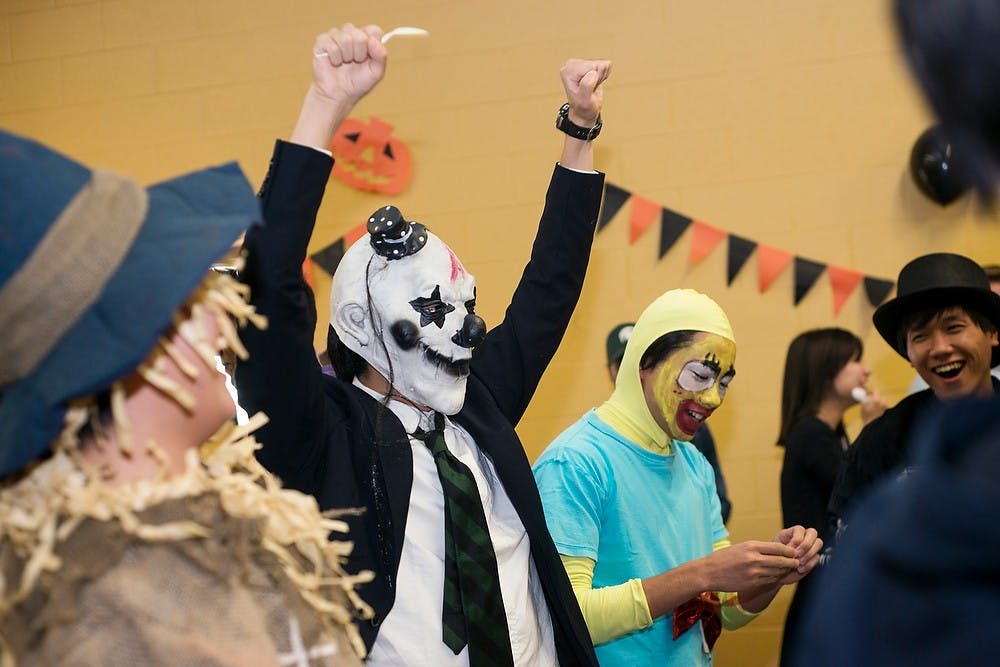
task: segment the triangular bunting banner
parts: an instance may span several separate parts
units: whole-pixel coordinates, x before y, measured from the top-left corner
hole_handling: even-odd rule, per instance
[[[652,223],[654,219],[661,209],[660,205],[633,193],[632,198],[632,208],[630,222],[630,244],[634,244],[637,239],[645,232]]]
[[[662,208],[661,217],[661,228],[659,252],[658,258],[661,260],[692,222],[692,219],[670,210],[666,208]]]
[[[345,247],[344,238],[342,237],[317,252],[310,255],[310,259],[327,273],[333,275],[343,256],[345,251]]]
[[[798,305],[800,302],[811,289],[827,266],[826,265],[800,257],[795,257],[794,262],[794,288],[795,292],[794,297],[794,304]]]
[[[894,285],[893,282],[866,276],[864,279],[864,287],[869,303],[875,308],[882,303],[888,295]]]
[[[758,268],[759,290],[762,293],[766,292],[776,278],[781,272],[792,260],[793,256],[790,252],[771,246],[760,244],[758,247]]]
[[[864,274],[856,271],[833,265],[829,265],[828,270],[833,296],[833,309],[835,318],[838,315],[846,301],[854,291],[862,279]]]
[[[695,266],[705,259],[723,239],[728,237],[727,285],[731,285],[755,250],[758,255],[758,285],[761,293],[766,292],[784,269],[794,260],[794,304],[798,305],[813,288],[825,269],[829,274],[833,297],[833,311],[836,318],[863,278],[867,298],[873,307],[884,301],[894,286],[892,282],[864,275],[856,270],[822,263],[796,256],[783,249],[760,244],[753,240],[730,233],[699,220],[695,220],[611,183],[605,183],[602,206],[597,225],[597,233],[606,227],[626,203],[631,200],[629,243],[634,244],[652,225],[658,210],[660,214],[659,260],[665,256],[689,227],[693,225],[692,240],[689,257],[690,265]]]
[[[727,286],[731,284],[757,246],[756,242],[730,233],[728,245],[727,274]]]
[[[693,224],[693,228],[692,243],[690,253],[690,262],[692,266],[696,265],[706,257],[725,237],[726,233],[719,229],[700,221],[696,220]]]
[[[604,193],[603,202],[597,226],[597,232],[601,231],[619,211],[631,195],[631,193],[621,188],[610,183],[606,183]]]

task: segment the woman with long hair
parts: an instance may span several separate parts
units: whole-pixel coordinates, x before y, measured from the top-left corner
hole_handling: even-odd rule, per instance
[[[827,504],[844,454],[849,444],[843,422],[844,412],[855,403],[862,402],[862,419],[866,422],[878,416],[887,407],[878,394],[864,388],[871,372],[862,362],[863,344],[855,334],[840,328],[824,328],[802,332],[789,345],[785,365],[782,392],[780,433],[777,444],[785,448],[780,484],[784,527],[797,524],[815,526],[824,540],[828,538]],[[781,665],[788,664],[799,616],[812,587],[812,581],[802,580],[797,586],[786,618],[781,653]]]

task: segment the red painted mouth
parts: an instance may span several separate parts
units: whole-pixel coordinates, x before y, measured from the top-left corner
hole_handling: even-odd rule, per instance
[[[712,413],[714,410],[706,408],[692,400],[686,400],[681,402],[678,408],[675,416],[677,425],[685,434],[693,436]]]

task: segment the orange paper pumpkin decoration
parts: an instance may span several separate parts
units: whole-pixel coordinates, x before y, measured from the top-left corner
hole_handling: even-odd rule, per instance
[[[393,126],[373,116],[368,122],[348,118],[341,125],[331,141],[330,149],[336,159],[333,171],[334,175],[349,185],[361,190],[397,195],[408,184],[411,173],[411,152],[407,145],[392,135]]]

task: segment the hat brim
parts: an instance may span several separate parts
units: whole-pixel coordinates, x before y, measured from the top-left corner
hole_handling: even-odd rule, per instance
[[[98,393],[138,367],[170,324],[174,313],[203,279],[213,263],[227,253],[241,233],[261,218],[259,203],[247,179],[235,162],[189,174],[149,187],[148,213],[130,249],[105,285],[96,302],[84,313],[29,376],[4,390],[0,408],[0,476],[18,470],[45,452],[60,431],[69,400]]]
[[[897,340],[897,333],[910,313],[922,309],[957,305],[971,308],[985,316],[993,325],[1000,332],[1000,296],[986,289],[954,286],[924,290],[892,299],[878,307],[873,314],[873,321],[876,329],[885,341],[900,355],[908,360],[905,343],[899,344]],[[991,367],[1000,365],[1000,346],[993,346],[991,358]]]

